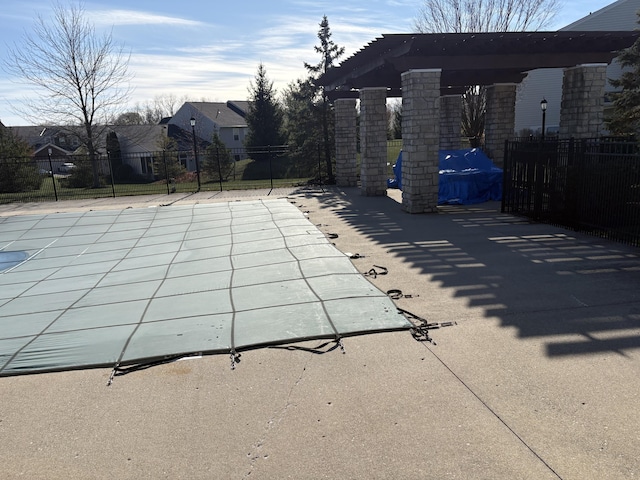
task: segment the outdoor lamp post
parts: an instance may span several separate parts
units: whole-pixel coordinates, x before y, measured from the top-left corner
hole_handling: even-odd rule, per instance
[[[52,165],[52,149],[48,147],[48,156],[49,170],[49,174],[52,180],[53,189],[54,191],[54,195],[57,202],[58,200],[57,189],[55,181],[55,177]]]
[[[542,98],[544,99],[540,102],[540,105],[542,113],[542,128],[541,139],[544,140],[545,136],[545,127],[546,115],[547,103],[546,99]]]
[[[196,166],[196,171],[198,188],[197,191],[199,192],[201,188],[200,173],[199,161],[198,156],[196,137],[195,130],[196,121],[194,117],[191,117],[190,122],[192,129],[193,143],[194,151]]]

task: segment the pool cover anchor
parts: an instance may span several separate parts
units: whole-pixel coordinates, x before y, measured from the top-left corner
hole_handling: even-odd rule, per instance
[[[398,307],[395,308],[402,314],[414,325],[410,330],[413,338],[420,342],[431,342],[435,347],[436,343],[429,334],[429,330],[437,329],[450,326],[457,325],[455,321],[429,323],[428,320],[413,313]]]
[[[368,271],[364,273],[364,276],[369,276],[375,278],[380,275],[384,275],[388,274],[388,270],[386,267],[377,265],[373,265],[373,268],[372,268]],[[377,269],[382,269],[379,271],[375,269]]]
[[[111,372],[106,386],[111,386],[113,382],[114,377],[118,368],[119,368],[119,365],[120,364],[116,363]]]
[[[241,359],[241,354],[236,352],[237,351],[233,350],[230,353],[231,370],[235,370],[237,364],[240,363]]]

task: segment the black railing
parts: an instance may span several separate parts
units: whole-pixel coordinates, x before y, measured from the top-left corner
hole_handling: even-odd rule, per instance
[[[636,246],[640,246],[640,150],[637,142],[623,142],[608,138],[573,140],[541,140],[507,141],[505,145],[505,154],[502,211],[525,216],[541,222],[553,224],[589,233]]]
[[[127,154],[112,152],[91,158],[87,155],[74,155],[55,157],[0,158],[0,203],[125,196],[145,194],[170,194],[176,192],[215,191],[266,188],[301,185],[321,181],[326,175],[318,158],[302,157],[286,145],[239,149],[211,148],[198,152],[198,163],[193,151],[162,151]]]

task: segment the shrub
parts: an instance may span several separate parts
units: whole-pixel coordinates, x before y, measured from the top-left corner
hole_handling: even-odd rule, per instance
[[[15,193],[39,190],[42,184],[43,178],[39,173],[38,169],[35,164],[28,159],[22,158],[5,158],[0,160],[0,192],[5,193]]]

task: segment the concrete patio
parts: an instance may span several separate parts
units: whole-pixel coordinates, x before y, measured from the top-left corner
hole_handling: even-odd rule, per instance
[[[352,263],[364,274],[376,265],[388,268],[388,274],[368,277],[380,290],[400,289],[404,295],[395,304],[432,322],[454,324],[429,331],[435,343],[418,342],[407,331],[344,338],[345,354],[329,345],[319,350],[320,341],[243,352],[236,370],[231,370],[229,356],[220,355],[180,361],[118,376],[108,388],[109,368],[0,378],[0,460],[3,478],[56,479],[208,479],[215,478],[302,479],[337,478],[360,479],[626,479],[640,477],[640,252],[636,249],[500,213],[498,203],[439,207],[437,213],[420,215],[402,213],[400,191],[388,191],[385,197],[362,197],[356,187],[276,190],[268,196],[287,197],[325,233],[338,234],[333,241],[340,251],[360,254]],[[24,214],[267,198],[268,190],[74,201],[44,204],[1,204],[0,215]]]

